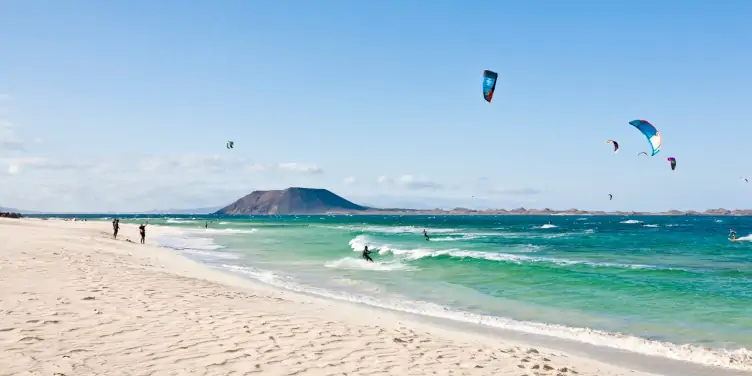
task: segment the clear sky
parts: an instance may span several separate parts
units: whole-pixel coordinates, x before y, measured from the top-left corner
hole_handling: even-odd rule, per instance
[[[569,208],[617,210],[702,209],[710,207],[752,208],[752,186],[739,179],[752,173],[748,143],[752,136],[752,1],[386,1],[65,1],[7,0],[0,7],[0,205],[33,210],[91,211],[184,208],[224,205],[253,190],[303,186],[326,188],[361,203],[376,205]],[[663,151],[651,159],[636,153],[649,150],[647,140],[627,122],[646,118],[663,134]],[[484,68],[500,73],[492,104],[481,99],[481,76]],[[614,155],[606,139],[617,139],[622,150]],[[671,171],[666,157],[678,159],[677,171]],[[235,150],[225,149],[226,140],[235,140]]]

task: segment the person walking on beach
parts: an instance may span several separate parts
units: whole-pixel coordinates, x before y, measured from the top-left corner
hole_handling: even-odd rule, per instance
[[[148,222],[139,226],[139,231],[141,239],[141,244],[144,244],[145,242],[146,231],[145,229]]]
[[[362,256],[364,259],[370,262],[374,262],[372,258],[369,256],[372,252],[369,250],[367,245],[366,245],[363,251]]]
[[[112,223],[113,225],[113,238],[116,239],[117,239],[117,235],[119,230],[119,219],[114,219]]]

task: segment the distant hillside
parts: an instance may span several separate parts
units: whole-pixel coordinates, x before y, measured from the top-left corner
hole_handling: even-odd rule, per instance
[[[219,210],[214,214],[319,214],[335,212],[347,212],[368,210],[368,208],[351,202],[325,189],[318,189],[293,187],[282,190],[255,191],[241,198],[235,202]]]
[[[39,212],[34,211],[22,210],[14,208],[1,207],[0,205],[0,212],[20,213],[25,214],[36,214]]]

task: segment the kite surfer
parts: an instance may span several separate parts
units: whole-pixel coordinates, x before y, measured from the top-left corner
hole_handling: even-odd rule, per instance
[[[729,235],[731,240],[733,241],[737,240],[736,233],[733,229],[730,229]]]
[[[112,223],[113,227],[113,238],[116,240],[119,229],[119,219],[114,219]]]
[[[367,245],[366,245],[362,253],[362,257],[366,260],[370,262],[374,262],[372,258],[369,256],[372,252],[369,250]]]
[[[138,227],[141,239],[140,241],[142,245],[143,244],[145,243],[146,230],[145,229],[148,222],[144,224],[142,224]]]
[[[429,241],[430,239],[428,234],[427,233],[426,229],[424,229],[423,234],[425,238],[426,241]]]

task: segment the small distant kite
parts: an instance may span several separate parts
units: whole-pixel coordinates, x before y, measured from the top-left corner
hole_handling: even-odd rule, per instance
[[[608,194],[609,198],[609,200],[612,200],[613,196],[612,194]]]
[[[676,159],[674,157],[670,157],[666,159],[670,162],[670,163],[672,171],[675,170],[676,166]]]
[[[649,142],[652,150],[651,156],[656,155],[660,150],[662,145],[662,141],[660,133],[652,124],[645,120],[633,120],[628,123],[633,126],[643,133]]]
[[[227,149],[233,149],[234,147],[234,142],[232,141],[228,141],[226,145]]]
[[[486,101],[490,103],[492,99],[495,89],[498,74],[494,72],[486,69],[483,73],[483,96]]]
[[[649,155],[645,152],[642,152],[638,153],[638,157],[639,156],[644,154],[645,156]]]
[[[617,142],[613,140],[607,140],[606,143],[612,143],[614,148],[614,153],[618,152],[619,146],[618,142]]]
[[[748,183],[748,179],[743,177],[739,178],[743,180],[746,182],[747,183]]]

